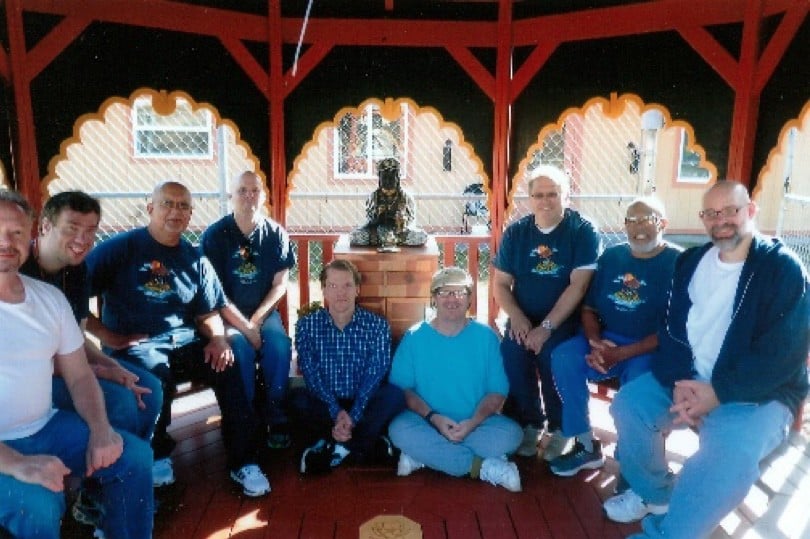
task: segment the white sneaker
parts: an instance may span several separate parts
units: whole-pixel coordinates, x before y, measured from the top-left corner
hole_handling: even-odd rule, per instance
[[[519,492],[522,490],[520,477],[517,467],[514,463],[507,460],[505,456],[498,458],[487,458],[483,460],[479,476],[481,480],[485,481],[497,486],[502,486],[512,492]]]
[[[175,482],[175,478],[171,458],[167,457],[154,461],[152,469],[153,487],[157,488],[173,484]]]
[[[271,491],[271,487],[267,478],[261,470],[258,465],[252,464],[244,466],[237,471],[230,471],[230,478],[243,487],[243,492],[246,496],[253,497],[263,496]]]
[[[554,431],[545,447],[543,455],[544,460],[551,461],[556,459],[571,450],[574,439],[563,436],[560,431]]]
[[[415,471],[420,469],[424,467],[423,463],[417,461],[405,453],[401,453],[399,459],[397,469],[397,476],[407,476]]]
[[[538,438],[540,434],[540,430],[528,424],[523,430],[523,437],[521,443],[516,450],[515,453],[520,456],[527,457],[532,457],[536,456],[538,451],[537,446]]]
[[[660,515],[668,512],[668,504],[660,505],[647,503],[630,488],[621,494],[616,495],[610,498],[603,503],[603,507],[608,517],[615,522],[626,523],[634,522],[640,520],[648,514]]]

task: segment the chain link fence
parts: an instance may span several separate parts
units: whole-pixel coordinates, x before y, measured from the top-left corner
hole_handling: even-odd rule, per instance
[[[173,110],[159,112],[152,105],[152,95],[144,95],[129,102],[114,100],[104,106],[99,114],[82,122],[79,127],[79,140],[71,141],[52,169],[46,181],[50,195],[72,189],[84,190],[99,199],[102,207],[102,217],[97,238],[101,241],[119,232],[146,225],[148,221],[146,206],[156,185],[165,180],[179,181],[190,189],[194,208],[186,238],[195,243],[207,226],[229,211],[227,193],[229,180],[245,170],[255,170],[256,160],[239,140],[237,132],[226,122],[216,126],[215,114],[207,107],[198,106],[183,98],[177,98]]]
[[[810,221],[810,196],[803,196],[786,193],[782,201],[776,234],[782,238],[786,244],[794,250],[807,268],[810,268],[810,231],[807,226]]]

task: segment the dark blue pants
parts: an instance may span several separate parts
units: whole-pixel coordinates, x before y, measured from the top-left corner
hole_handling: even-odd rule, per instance
[[[365,456],[372,456],[374,445],[380,436],[384,434],[391,420],[405,408],[404,393],[399,387],[383,382],[369,400],[362,417],[353,430],[351,440],[344,445],[361,460]],[[304,432],[306,446],[310,445],[318,439],[332,440],[331,433],[334,422],[325,403],[312,394],[305,388],[296,388],[290,392],[290,410],[295,422]],[[352,399],[338,400],[344,410],[349,411],[352,406]]]

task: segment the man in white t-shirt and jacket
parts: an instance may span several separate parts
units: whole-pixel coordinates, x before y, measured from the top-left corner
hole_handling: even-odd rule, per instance
[[[721,520],[742,501],[760,474],[759,462],[785,440],[794,416],[807,393],[808,317],[810,313],[807,272],[795,254],[779,240],[758,235],[753,219],[758,209],[741,183],[720,180],[705,192],[700,216],[712,242],[685,251],[677,260],[665,319],[658,331],[659,348],[652,362],[652,372],[636,378],[620,390],[611,407],[619,438],[617,453],[622,475],[630,488],[604,502],[608,518],[626,523],[643,518],[640,537],[695,538],[708,537]],[[686,460],[677,478],[667,469],[664,432],[687,425],[696,429],[700,439],[698,452]]]

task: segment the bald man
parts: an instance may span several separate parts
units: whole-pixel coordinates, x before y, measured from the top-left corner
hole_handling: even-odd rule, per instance
[[[163,386],[164,402],[152,442],[155,458],[155,487],[174,482],[170,454],[175,444],[167,432],[171,417],[171,404],[176,392],[176,375],[179,368],[186,369],[185,375],[213,386],[222,414],[222,431],[231,478],[253,496],[263,495],[270,491],[269,482],[256,464],[256,419],[246,398],[238,368],[234,366],[234,356],[226,338],[224,325],[219,312],[225,305],[225,297],[219,280],[211,264],[183,236],[188,227],[193,209],[190,191],[179,182],[167,181],[157,185],[147,206],[148,226],[124,232],[96,246],[87,257],[88,275],[93,293],[103,297],[102,319],[88,324],[104,345],[104,352],[115,358],[130,361],[150,371],[160,379]]]

